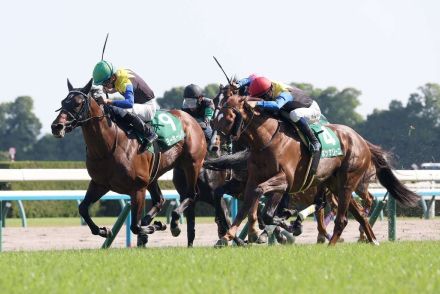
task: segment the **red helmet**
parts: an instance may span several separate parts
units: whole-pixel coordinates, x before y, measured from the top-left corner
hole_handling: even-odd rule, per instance
[[[268,79],[264,77],[256,77],[251,83],[249,87],[249,94],[254,97],[258,97],[264,94],[268,91],[269,91],[272,85],[271,81]]]

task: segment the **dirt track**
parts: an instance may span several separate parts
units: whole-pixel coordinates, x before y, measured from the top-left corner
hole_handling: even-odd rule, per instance
[[[87,226],[73,226],[71,227],[43,227],[21,228],[5,228],[3,232],[3,251],[32,250],[41,250],[95,248],[99,248],[105,239],[91,235]],[[409,219],[398,220],[397,227],[397,234],[398,240],[440,240],[440,219],[431,220]],[[182,234],[176,238],[172,237],[169,230],[162,232],[157,232],[150,236],[149,243],[149,247],[180,246],[186,246],[186,227],[182,224]],[[216,232],[217,232],[215,224],[200,224],[196,226],[196,235],[195,246],[212,246],[217,239]],[[296,239],[296,243],[300,244],[316,242],[316,224],[311,221],[304,222],[304,231],[302,235]],[[344,232],[343,237],[347,242],[356,242],[358,235],[358,225],[355,221],[350,220],[348,225]],[[378,221],[373,229],[379,242],[387,241],[388,227],[386,219],[383,221]],[[113,247],[125,247],[125,226],[124,226],[112,246]],[[132,244],[136,245],[136,237],[132,235]],[[328,229],[331,233],[333,224],[330,224]]]

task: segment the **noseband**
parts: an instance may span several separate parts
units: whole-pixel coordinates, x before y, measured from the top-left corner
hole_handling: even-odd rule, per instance
[[[56,110],[56,112],[60,111],[64,111],[73,120],[69,120],[63,125],[67,128],[71,128],[72,130],[77,127],[82,125],[88,121],[95,118],[102,118],[106,116],[105,112],[102,110],[102,115],[93,117],[89,116],[90,110],[90,101],[88,95],[78,90],[73,90],[68,93],[66,98],[62,102],[62,107]],[[80,95],[83,99],[83,103],[80,110],[77,112],[72,113],[72,110],[67,109],[66,107],[71,101],[75,96]]]
[[[248,128],[252,121],[255,113],[251,107],[252,116],[246,126],[244,126],[244,122],[243,117],[240,111],[234,106],[234,107],[226,105],[225,105],[221,108],[226,109],[230,109],[234,112],[235,116],[234,122],[230,132],[230,136],[231,135],[235,137],[238,137]],[[225,135],[227,134],[222,134]]]

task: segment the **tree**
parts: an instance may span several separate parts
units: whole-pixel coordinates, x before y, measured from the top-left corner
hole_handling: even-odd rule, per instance
[[[361,104],[358,98],[361,94],[359,90],[352,88],[346,88],[341,91],[334,87],[329,87],[324,90],[318,88],[314,88],[311,84],[297,84],[293,83],[291,84],[305,91],[319,104],[321,111],[331,123],[341,124],[353,127],[364,121],[363,120],[362,116],[354,110]]]
[[[409,98],[405,107],[400,101],[393,100],[389,106],[389,110],[379,110],[375,109],[373,113],[367,117],[367,120],[359,126],[359,132],[367,139],[376,144],[381,145],[384,149],[392,151],[395,155],[396,165],[397,168],[410,168],[413,163],[419,164],[425,162],[440,161],[438,149],[440,142],[440,130],[438,114],[440,108],[438,103],[439,97],[438,86],[434,84],[428,84],[419,88],[420,93],[412,93]]]
[[[35,142],[36,142],[42,126],[39,120],[33,112],[33,101],[31,97],[27,96],[19,96],[14,102],[0,103],[0,136],[3,140],[0,140],[0,150],[6,150],[10,147],[15,147],[17,151],[17,159],[30,149]]]
[[[55,138],[51,134],[47,134],[38,140],[29,151],[24,154],[23,159],[32,160],[65,160],[82,161],[86,159],[86,149],[82,133],[80,128],[76,128],[62,139]]]
[[[180,109],[182,105],[183,99],[183,95],[184,87],[180,86],[181,87],[175,87],[165,92],[163,97],[158,97],[157,101],[161,108],[168,109]]]
[[[185,87],[181,86],[179,87],[175,87],[165,92],[163,97],[158,97],[157,101],[162,109],[181,109],[183,101],[183,95]],[[215,97],[218,94],[219,86],[218,84],[208,84],[204,89],[204,93],[206,97],[211,98]]]

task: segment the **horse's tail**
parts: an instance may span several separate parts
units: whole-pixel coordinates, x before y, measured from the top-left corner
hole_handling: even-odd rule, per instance
[[[368,146],[370,151],[372,155],[372,161],[376,168],[376,175],[381,185],[383,185],[387,190],[390,196],[398,201],[405,206],[409,206],[412,207],[416,206],[420,198],[417,194],[411,191],[402,184],[397,178],[392,171],[390,165],[387,161],[386,156],[387,154],[382,148],[367,141]]]
[[[247,149],[233,154],[223,155],[217,158],[211,159],[206,159],[203,165],[204,168],[214,170],[223,170],[230,169],[241,170],[245,170],[247,166],[247,160],[249,157],[250,153]]]

